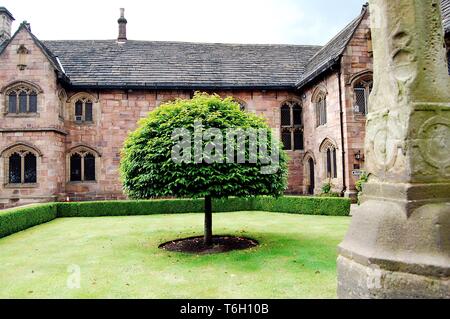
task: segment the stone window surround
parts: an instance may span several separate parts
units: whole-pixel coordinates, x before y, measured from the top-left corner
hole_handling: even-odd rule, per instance
[[[281,140],[284,132],[291,131],[291,149],[285,149],[286,152],[304,152],[304,123],[303,114],[304,116],[303,104],[300,100],[293,98],[295,99],[289,99],[282,102],[279,109],[280,111],[280,136]],[[282,114],[281,109],[287,105],[290,109],[290,122],[291,122],[289,126],[282,124],[282,118],[281,120]],[[296,105],[300,107],[302,116],[301,121],[301,125],[294,125],[294,108]],[[302,141],[303,147],[302,149],[295,149],[295,144],[294,135],[299,132],[303,133],[302,134],[303,142]]]
[[[18,117],[22,118],[35,117],[40,117],[42,107],[45,103],[45,98],[42,90],[37,84],[27,81],[21,81],[12,82],[3,87],[0,91],[0,109],[5,117]],[[34,91],[37,96],[37,112],[29,113],[9,113],[9,101],[8,96],[11,91],[17,90],[18,89],[24,89],[30,91]],[[17,109],[19,106],[17,104]]]
[[[58,98],[59,102],[58,109],[59,118],[60,120],[64,120],[65,117],[66,103],[68,99],[66,91],[64,89],[60,89],[58,92]]]
[[[303,181],[304,189],[304,194],[305,194],[309,193],[307,191],[310,186],[310,175],[309,160],[312,160],[314,165],[314,175],[315,185],[317,188],[316,180],[317,182],[317,171],[316,166],[317,168],[317,162],[313,152],[311,150],[307,150],[309,151],[306,151],[303,157],[302,161],[304,177],[303,176],[304,182]]]
[[[314,89],[311,99],[311,101],[314,107],[315,119],[316,123],[315,124],[316,129],[317,127],[326,126],[328,122],[327,113],[327,100],[328,92],[325,86],[321,84]],[[321,101],[325,105],[320,105]],[[321,112],[325,112],[322,115]]]
[[[4,180],[3,184],[5,188],[11,188],[15,189],[19,188],[23,189],[32,188],[39,188],[39,175],[38,175],[42,154],[39,149],[28,143],[23,142],[19,142],[8,147],[1,152],[0,156],[3,163],[4,171],[3,169]],[[31,153],[36,157],[36,177],[37,183],[19,183],[13,184],[9,183],[9,157],[16,153],[19,153],[23,159],[26,154]],[[22,165],[22,177],[23,175],[24,165]]]
[[[82,144],[74,147],[66,154],[66,183],[71,184],[97,184],[100,171],[100,166],[101,162],[100,159],[102,155],[95,149],[86,145]],[[83,171],[84,161],[81,161],[82,169],[81,175],[82,181],[71,181],[71,155],[78,154],[83,159],[85,155],[90,154],[95,157],[95,181],[84,181],[84,169]]]
[[[246,102],[239,98],[235,97],[233,97],[233,101],[239,104],[240,108],[240,110],[246,112],[244,111],[248,111],[248,106]]]
[[[337,163],[337,153],[339,148],[337,147],[337,143],[332,140],[332,139],[327,137],[323,141],[319,149],[322,159],[323,171],[322,175],[324,179],[328,179],[332,182],[337,181],[338,177],[338,171],[339,171]],[[331,162],[330,161],[331,171],[331,176],[328,175],[328,163],[327,154],[328,150],[330,150]],[[333,155],[333,151],[337,152],[336,153],[336,158],[334,159]]]
[[[66,114],[71,121],[77,125],[94,125],[100,117],[100,104],[98,99],[91,94],[86,92],[80,92],[71,96],[67,101],[66,107],[69,106],[67,111],[66,109]],[[92,102],[92,121],[84,121],[84,119],[81,121],[75,121],[75,104],[79,101],[83,101],[83,118],[85,113],[85,102]]]
[[[356,110],[356,102],[355,87],[358,83],[362,82],[366,82],[367,84],[372,83],[373,86],[373,71],[369,70],[365,70],[355,74],[351,77],[347,83],[347,84],[350,88],[350,95],[352,103],[352,110],[355,117],[355,119],[360,119],[365,121],[366,119],[366,114],[360,112]],[[369,96],[367,95],[367,100]]]

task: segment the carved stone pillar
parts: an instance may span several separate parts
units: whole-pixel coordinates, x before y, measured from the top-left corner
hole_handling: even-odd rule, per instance
[[[448,74],[439,0],[371,0],[370,4],[374,55],[374,87],[369,103],[366,144],[366,165],[370,178],[364,189],[362,204],[354,215],[348,234],[339,248],[338,269],[338,294],[340,298],[450,298],[450,78]]]

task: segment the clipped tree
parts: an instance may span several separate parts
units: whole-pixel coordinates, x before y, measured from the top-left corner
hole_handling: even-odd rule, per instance
[[[264,195],[277,197],[282,195],[287,186],[287,156],[278,140],[273,137],[270,128],[264,119],[253,114],[240,110],[239,104],[231,98],[223,99],[216,95],[209,95],[205,93],[196,93],[192,99],[186,100],[179,99],[162,105],[149,113],[148,117],[140,121],[137,129],[128,136],[123,148],[120,168],[124,190],[131,199],[146,199],[166,197],[187,198],[205,198],[205,230],[204,241],[207,246],[212,245],[212,200],[231,197],[251,197]],[[257,148],[254,137],[258,131]]]

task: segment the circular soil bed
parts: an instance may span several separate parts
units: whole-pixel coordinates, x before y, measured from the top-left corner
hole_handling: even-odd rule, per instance
[[[195,237],[177,240],[165,243],[158,247],[167,251],[180,252],[194,254],[212,254],[230,252],[229,251],[250,249],[259,245],[257,241],[247,238],[242,237],[224,236],[213,236],[213,245],[208,247],[204,245],[203,236]]]

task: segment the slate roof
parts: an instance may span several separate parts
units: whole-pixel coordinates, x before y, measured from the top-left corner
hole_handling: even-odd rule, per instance
[[[321,48],[317,46],[278,45],[209,44],[205,43],[130,41],[120,45],[114,40],[103,41],[43,41],[43,43],[61,62],[67,75],[74,87],[141,88],[246,88],[293,88],[297,80],[303,72],[308,61]]]
[[[300,88],[328,69],[339,61],[340,57],[344,52],[353,35],[363,19],[368,9],[368,5],[365,5],[360,15],[355,19],[315,54],[309,62],[304,73],[301,77],[300,81],[297,82],[297,87]]]
[[[324,46],[278,45],[215,44],[203,43],[134,41],[128,41],[124,44],[119,44],[114,40],[60,41],[40,41],[30,32],[33,39],[49,59],[61,79],[69,83],[76,88],[123,88],[198,89],[218,88],[225,89],[251,88],[272,89],[286,89],[301,88],[338,63],[340,58],[367,11],[369,5],[365,5],[360,15]],[[446,32],[450,32],[450,0],[441,0],[443,23]],[[0,54],[9,41],[0,46]],[[17,32],[27,24],[23,23]]]
[[[446,34],[450,33],[450,0],[441,0],[441,8],[442,12],[444,29]]]

